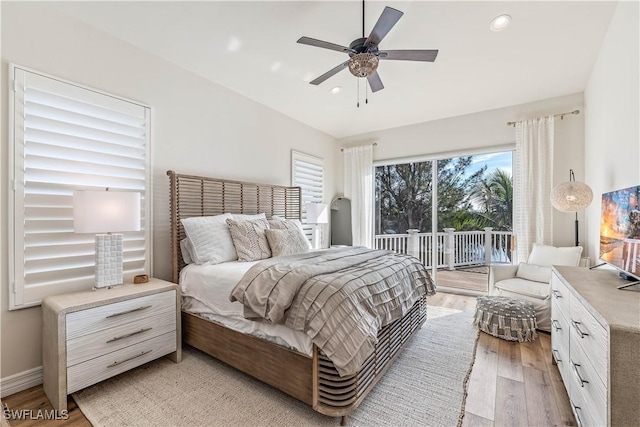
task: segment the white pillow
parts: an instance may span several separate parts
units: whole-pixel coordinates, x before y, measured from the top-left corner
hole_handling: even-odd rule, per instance
[[[190,254],[194,263],[199,264],[217,264],[223,262],[233,261],[237,260],[237,255],[226,220],[232,218],[231,214],[224,214],[215,216],[197,217],[186,218],[181,220],[185,230],[187,237],[191,243]]]
[[[271,229],[297,229],[305,240],[307,244],[307,249],[313,249],[310,241],[306,237],[302,224],[299,219],[287,219],[274,215],[271,220],[268,221]]]
[[[257,214],[231,214],[233,220],[251,220],[262,219],[266,219],[266,214],[264,213],[261,213]]]
[[[265,232],[273,257],[305,253],[309,251],[308,244],[307,246],[308,241],[304,235],[296,228],[292,229],[267,229]]]
[[[531,264],[519,263],[518,269],[516,273],[516,277],[532,281],[544,283],[550,283],[551,277],[552,272],[550,267],[543,266]]]
[[[191,245],[188,239],[187,238],[180,240],[180,245],[182,257],[185,263],[188,264],[192,264],[193,260],[190,254],[191,250]]]
[[[542,266],[552,267],[552,265],[573,266],[578,266],[583,248],[581,246],[567,247],[557,247],[538,244],[534,244],[528,259],[527,263]]]

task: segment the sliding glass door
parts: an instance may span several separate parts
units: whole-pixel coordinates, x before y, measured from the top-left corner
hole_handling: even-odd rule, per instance
[[[499,263],[509,263],[511,259],[512,192],[511,177],[512,151],[504,151],[496,153],[451,157],[410,162],[384,164],[376,167],[375,247],[415,255],[429,268],[438,286],[486,293],[488,265]]]

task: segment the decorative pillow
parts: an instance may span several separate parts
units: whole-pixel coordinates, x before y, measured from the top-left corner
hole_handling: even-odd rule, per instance
[[[229,213],[215,216],[196,217],[186,218],[181,220],[191,247],[190,255],[194,263],[199,264],[217,264],[222,262],[233,261],[237,259],[237,255],[235,249],[226,221],[232,217]]]
[[[190,254],[191,248],[190,250],[191,245],[188,239],[187,238],[180,240],[180,245],[182,257],[185,263],[189,264],[193,263],[193,260]]]
[[[248,220],[265,219],[266,221],[266,214],[264,213],[261,213],[257,214],[231,214],[233,220]]]
[[[296,219],[284,219],[280,217],[274,216],[268,221],[271,229],[275,229],[282,230],[284,229],[289,230],[298,230],[301,235],[307,243],[307,248],[312,249],[311,243],[306,237],[300,220]]]
[[[518,269],[516,273],[516,277],[532,281],[544,283],[550,283],[551,277],[552,272],[550,267],[543,266],[531,264],[519,263]]]
[[[532,264],[550,267],[553,265],[572,266],[578,266],[583,248],[579,246],[567,247],[557,247],[538,244],[534,244],[531,252],[527,261],[528,264]]]
[[[293,229],[270,229],[264,230],[273,255],[274,257],[309,252],[308,241],[297,228]]]
[[[229,227],[233,243],[235,247],[239,261],[255,261],[271,257],[271,251],[264,231],[270,227],[266,219],[246,220],[241,220],[227,219],[226,221]]]

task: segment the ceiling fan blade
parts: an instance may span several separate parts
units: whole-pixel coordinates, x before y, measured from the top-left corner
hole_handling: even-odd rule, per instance
[[[382,82],[378,73],[374,71],[374,73],[368,76],[367,79],[371,88],[372,92],[374,93],[385,88]]]
[[[366,41],[365,46],[373,45],[377,46],[403,15],[403,12],[397,10],[390,7],[386,6]]]
[[[347,47],[328,42],[315,39],[307,37],[302,37],[296,41],[298,43],[333,50],[341,52],[346,52],[349,50]]]
[[[388,50],[379,52],[379,58],[386,60],[395,60],[418,61],[434,62],[438,54],[438,50]]]
[[[349,61],[348,60],[343,63],[335,67],[322,75],[311,81],[310,80],[310,84],[317,85],[321,84],[323,82],[334,75],[341,71],[347,67]]]

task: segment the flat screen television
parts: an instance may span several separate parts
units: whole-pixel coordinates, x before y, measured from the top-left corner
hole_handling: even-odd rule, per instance
[[[640,280],[640,185],[602,194],[599,255],[601,260],[613,266],[621,271],[621,276],[634,280]]]

